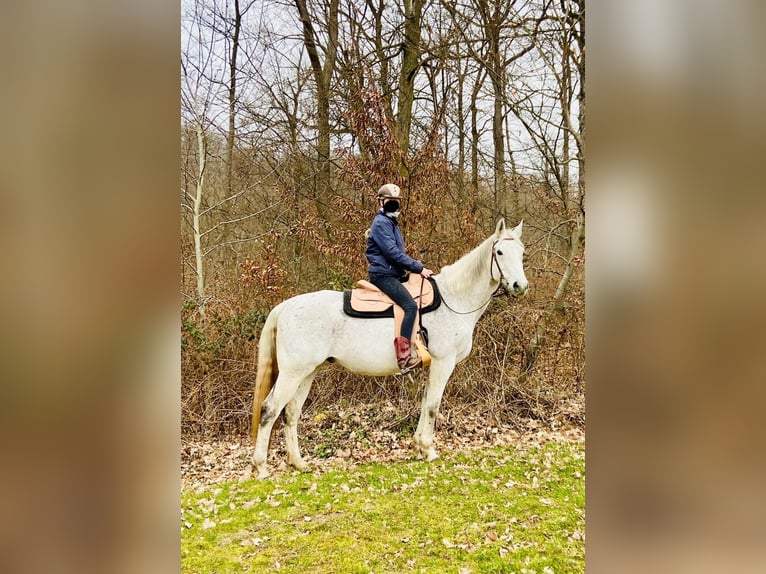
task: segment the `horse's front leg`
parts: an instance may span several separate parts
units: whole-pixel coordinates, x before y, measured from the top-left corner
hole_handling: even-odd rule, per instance
[[[431,461],[439,457],[433,446],[434,426],[446,384],[455,367],[455,357],[434,359],[430,367],[430,377],[422,398],[421,411],[418,426],[413,439],[414,447],[418,457]]]

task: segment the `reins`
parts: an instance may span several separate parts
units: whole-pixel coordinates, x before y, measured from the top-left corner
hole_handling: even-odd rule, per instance
[[[462,315],[472,314],[490,303],[493,297],[495,297],[500,289],[504,288],[501,280],[505,278],[496,257],[495,246],[499,240],[495,240],[492,245],[492,255],[490,267],[490,275],[491,279],[494,279],[493,272],[494,266],[497,266],[500,276],[498,285],[487,300],[487,301],[471,311],[462,312],[454,309],[448,304],[442,293],[441,298],[446,307],[454,313]]]

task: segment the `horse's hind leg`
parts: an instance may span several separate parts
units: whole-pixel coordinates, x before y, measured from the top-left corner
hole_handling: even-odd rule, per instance
[[[277,418],[289,401],[293,400],[299,388],[306,378],[306,374],[296,374],[283,371],[279,373],[277,380],[271,392],[262,404],[261,415],[253,460],[260,479],[268,476],[267,458],[271,432]]]
[[[285,408],[285,421],[286,423],[284,428],[287,454],[287,463],[293,467],[301,470],[307,468],[307,464],[303,459],[300,453],[298,441],[297,428],[298,420],[312,384],[315,373],[311,373],[300,385],[293,399],[288,402]]]

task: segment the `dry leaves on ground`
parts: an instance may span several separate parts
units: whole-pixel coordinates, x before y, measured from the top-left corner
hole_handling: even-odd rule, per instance
[[[320,413],[299,423],[299,441],[305,459],[316,473],[336,468],[346,468],[369,462],[386,462],[411,459],[414,455],[412,444],[413,425],[417,422],[416,414],[404,418],[390,404],[382,407],[378,405],[357,406],[352,409],[338,408]],[[539,421],[530,419],[519,421],[514,425],[492,424],[482,417],[471,415],[445,417],[439,414],[434,445],[439,451],[446,452],[512,444],[522,448],[538,446],[551,441],[584,441],[584,430],[578,427],[544,428]],[[220,482],[250,479],[252,475],[251,462],[253,451],[249,438],[235,437],[229,440],[186,439],[182,441],[182,456],[181,471],[183,487],[193,489]],[[284,442],[280,426],[274,430],[269,456],[269,464],[279,472],[286,472]]]

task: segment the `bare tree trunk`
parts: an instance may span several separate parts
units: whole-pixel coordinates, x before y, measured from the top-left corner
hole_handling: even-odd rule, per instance
[[[201,121],[198,121],[196,127],[198,152],[198,176],[195,194],[193,201],[193,233],[195,257],[196,288],[200,314],[203,318],[205,314],[205,287],[203,265],[203,256],[201,240],[202,236],[200,222],[200,214],[204,187],[205,171],[207,159],[207,141]]]
[[[505,166],[504,162],[505,156],[505,140],[503,130],[503,112],[502,107],[505,97],[502,83],[493,72],[490,75],[492,79],[494,104],[493,109],[492,134],[494,153],[493,161],[494,181],[494,202],[496,211],[506,215],[505,211]]]
[[[308,9],[306,0],[294,0],[303,26],[303,39],[310,61],[315,81],[317,94],[317,130],[318,134],[317,147],[319,167],[319,175],[317,183],[317,189],[325,192],[330,189],[331,184],[330,141],[330,87],[337,59],[339,0],[330,0],[327,27],[327,44],[324,48],[325,59],[323,64],[320,58],[316,32]],[[321,214],[322,201],[317,204]]]
[[[384,98],[387,116],[390,118],[394,117],[393,113],[392,92],[389,85],[389,61],[385,51],[385,41],[383,37],[384,30],[383,25],[383,16],[385,8],[385,0],[377,0],[377,5],[373,4],[372,0],[367,0],[367,5],[372,10],[374,25],[374,41],[376,60],[380,67],[379,81],[380,91]]]
[[[398,140],[404,157],[407,156],[412,118],[412,110],[414,102],[414,91],[415,77],[420,64],[421,48],[421,23],[424,0],[404,0],[404,41],[402,45],[402,63],[398,89],[398,103],[397,126]]]
[[[567,125],[567,115],[564,110],[569,109],[571,102],[571,69],[569,63],[568,35],[564,35],[561,39],[562,61],[562,69],[560,90],[559,97],[561,109],[561,133],[564,135],[561,165],[561,194],[565,213],[569,213],[570,209],[570,167],[569,163],[571,158],[570,145],[570,137],[569,130],[571,126]]]
[[[506,72],[503,60],[500,42],[500,35],[502,22],[496,8],[491,15],[485,30],[488,50],[487,57],[487,68],[493,91],[492,137],[493,145],[494,205],[496,212],[501,212],[505,216],[505,152],[505,144],[503,114],[503,104],[506,98],[504,77]]]
[[[226,182],[228,195],[231,195],[232,191],[233,167],[233,156],[235,137],[235,109],[237,89],[237,62],[242,16],[240,8],[239,0],[234,0],[234,26],[229,67],[228,106],[228,127],[226,147],[226,155],[227,169]]]
[[[584,204],[586,175],[585,148],[586,118],[585,111],[586,107],[585,92],[585,0],[574,0],[578,10],[571,15],[574,20],[574,36],[579,48],[579,56],[576,60],[576,66],[579,78],[578,105],[578,131],[579,137],[576,137],[578,169],[578,199],[580,209],[584,216]]]
[[[457,102],[457,108],[456,112],[457,116],[458,152],[458,190],[462,199],[465,194],[465,163],[466,159],[465,136],[464,99],[465,75],[460,68],[458,62],[458,71],[457,92],[456,96]]]
[[[471,209],[473,215],[478,209],[479,168],[478,163],[480,141],[479,143],[478,112],[478,103],[479,94],[483,81],[484,72],[482,70],[477,78],[473,87],[471,95],[470,109],[471,117],[471,186],[472,200]]]
[[[511,195],[512,201],[512,219],[517,220],[522,217],[522,210],[519,180],[517,176],[517,170],[515,158],[511,143],[512,140],[510,123],[506,114],[503,121],[504,123],[504,136],[507,143],[508,155],[510,166],[510,183],[506,182],[508,187],[508,191]]]

